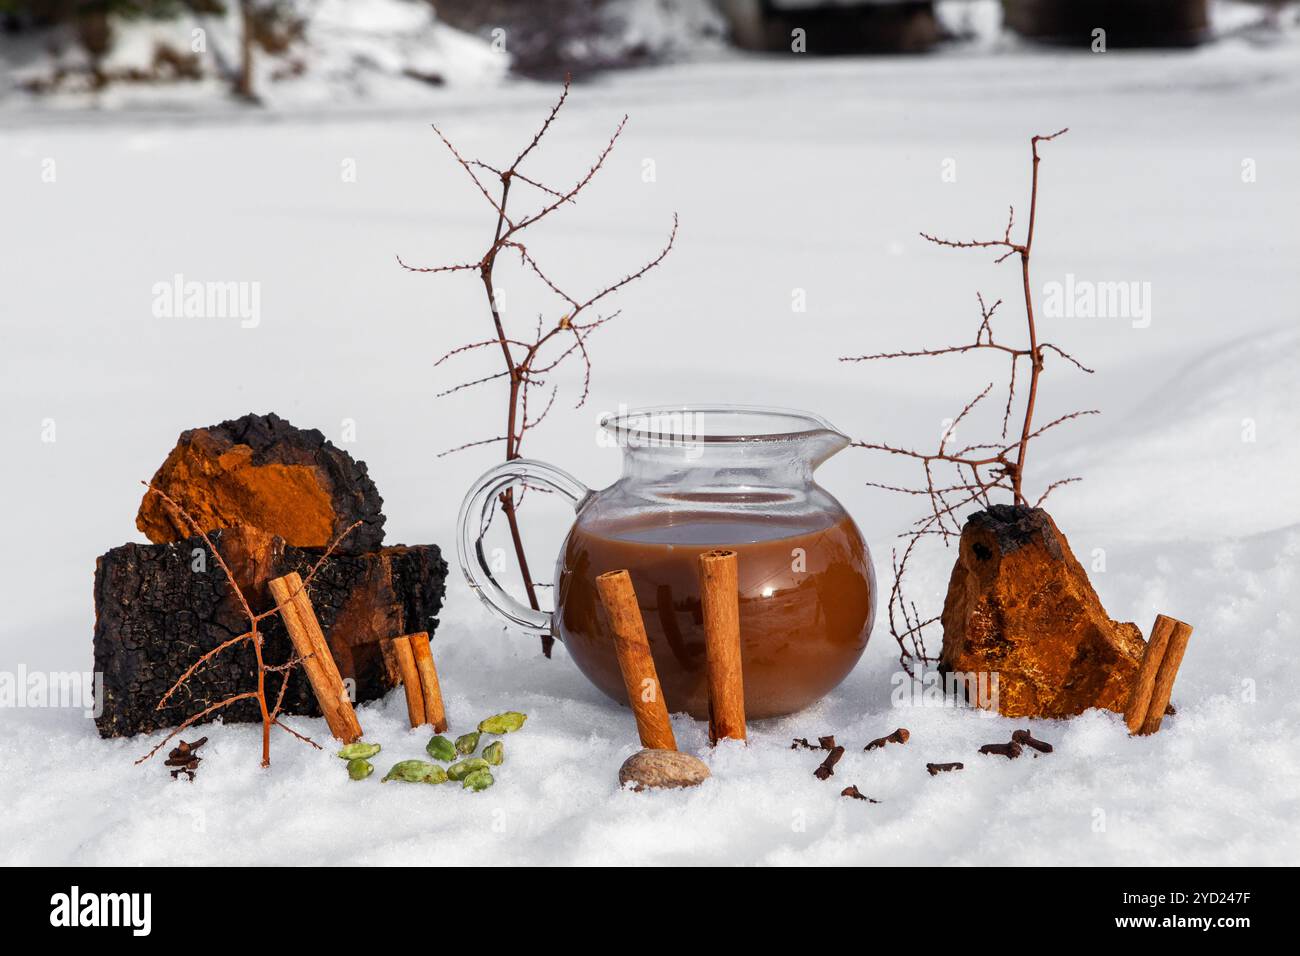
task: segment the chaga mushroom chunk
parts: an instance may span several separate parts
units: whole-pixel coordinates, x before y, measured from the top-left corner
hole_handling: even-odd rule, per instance
[[[257,664],[252,646],[246,642],[230,648],[197,670],[161,709],[157,706],[165,693],[199,657],[247,629],[247,619],[237,596],[202,539],[196,536],[174,545],[125,544],[97,558],[95,574],[94,670],[103,677],[97,700],[96,725],[102,737],[125,736],[177,725],[206,706],[257,686]],[[398,683],[397,669],[389,665],[378,638],[436,629],[445,591],[447,565],[436,545],[387,547],[369,555],[332,555],[313,580],[309,596],[341,675],[352,683],[356,703],[377,699]],[[274,605],[264,582],[294,571],[305,577],[322,552],[278,545],[269,550],[268,563],[246,567],[230,545],[238,534],[222,530],[209,536],[238,579],[245,578],[246,596],[258,613]],[[302,667],[292,670],[282,703],[287,714],[319,715],[319,706]],[[274,665],[285,661],[295,654],[278,613],[259,623],[265,659]],[[258,704],[245,699],[210,715],[226,722],[261,721]],[[279,676],[269,678],[268,695],[279,694]],[[197,557],[207,571],[195,573]]]
[[[383,542],[382,500],[364,465],[325,439],[320,431],[299,429],[274,414],[248,415],[216,425],[185,431],[153,478],[153,485],[183,505],[204,532],[243,524],[280,537],[293,547],[323,548],[356,521],[363,522],[341,542],[340,553],[357,554],[376,551]],[[137,527],[156,545],[187,539],[194,531],[158,495],[146,493],[137,517]]]

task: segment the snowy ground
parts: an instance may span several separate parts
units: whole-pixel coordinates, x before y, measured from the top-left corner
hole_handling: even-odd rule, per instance
[[[596,371],[587,408],[557,410],[528,449],[598,486],[616,477],[617,452],[595,446],[597,415],[627,405],[718,400],[809,407],[861,439],[923,443],[1001,368],[959,358],[944,366],[840,365],[836,357],[972,336],[975,289],[1007,299],[1003,335],[1015,334],[1017,270],[988,256],[927,248],[915,232],[998,233],[1009,201],[1024,209],[1029,134],[1072,127],[1045,150],[1035,281],[1149,281],[1152,320],[1044,318],[1045,333],[1099,370],[1089,378],[1056,363],[1042,386],[1043,416],[1095,405],[1105,412],[1042,442],[1029,481],[1084,474],[1053,497],[1052,511],[1086,565],[1112,615],[1147,628],[1160,610],[1197,627],[1174,697],[1180,710],[1157,737],[1132,741],[1111,713],[1032,725],[1058,752],[1013,762],[975,756],[975,748],[1025,724],[948,709],[890,706],[896,650],[880,621],[863,662],[839,690],[807,713],[754,726],[749,748],[708,751],[701,724],[676,720],[679,743],[709,760],[715,776],[696,792],[637,795],[616,790],[617,765],[635,748],[632,718],[591,689],[559,647],[553,662],[498,626],[456,580],[434,642],[455,730],[507,707],[530,714],[490,792],[349,782],[337,760],[282,737],[269,772],[257,768],[258,729],[214,726],[197,782],[172,785],[161,764],[133,765],[150,740],[100,740],[78,709],[0,710],[0,861],[108,863],[1294,863],[1300,856],[1297,632],[1300,538],[1296,409],[1300,403],[1299,260],[1300,58],[1295,43],[1259,50],[1231,40],[1192,52],[807,60],[743,58],[614,76],[579,88],[535,170],[562,180],[579,174],[624,110],[632,115],[624,140],[584,204],[554,219],[533,251],[576,289],[625,272],[660,244],[674,210],[682,216],[679,244],[663,268],[622,297],[623,315],[594,341]],[[436,458],[443,448],[496,433],[501,398],[492,390],[433,397],[484,366],[431,367],[444,349],[483,336],[484,315],[473,279],[403,275],[393,254],[428,263],[477,257],[491,215],[427,128],[436,119],[470,154],[511,157],[555,91],[523,83],[489,91],[449,90],[427,110],[371,116],[174,119],[22,114],[0,136],[2,433],[6,456],[0,671],[63,671],[89,668],[94,556],[130,539],[140,488],[183,428],[268,409],[340,440],[345,419],[385,498],[390,541],[450,544],[461,492],[495,458],[489,449]],[[863,484],[903,477],[893,462],[848,450],[820,473],[867,533],[883,580],[892,539],[914,515],[911,505]],[[180,272],[188,279],[260,282],[261,320],[154,318],[152,286]],[[393,758],[421,755],[425,735],[407,731],[400,693],[360,711],[366,731]],[[565,526],[560,505],[534,498],[526,525],[537,567],[548,567]],[[833,733],[852,746],[830,783],[813,779],[816,755],[789,751],[789,737]],[[525,326],[551,305],[523,281],[506,285],[506,304]],[[952,557],[939,552],[918,568],[919,596],[939,602]],[[861,744],[902,724],[913,732],[909,745],[862,755]],[[965,760],[965,772],[929,778],[925,761]],[[851,782],[882,802],[873,806],[837,796]],[[791,313],[793,290],[806,290],[807,313]]]

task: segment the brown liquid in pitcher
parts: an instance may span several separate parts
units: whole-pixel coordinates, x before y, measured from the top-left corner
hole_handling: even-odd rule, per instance
[[[866,646],[874,611],[875,578],[859,532],[849,518],[751,519],[683,513],[572,529],[562,555],[557,600],[560,635],[572,657],[588,678],[612,698],[626,703],[626,693],[594,579],[601,573],[622,568],[630,572],[668,709],[707,719],[708,705],[705,648],[698,577],[698,555],[721,546],[738,552],[740,626],[746,712],[753,719],[794,713],[823,696],[851,671]]]

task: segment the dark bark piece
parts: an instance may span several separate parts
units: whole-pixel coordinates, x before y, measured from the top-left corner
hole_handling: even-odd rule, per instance
[[[997,699],[971,701],[982,706],[994,705],[1003,716],[1069,717],[1095,706],[1123,713],[1146,645],[1136,624],[1115,622],[1107,614],[1081,565],[1071,552],[1068,542],[1045,510],[1023,506],[995,505],[971,515],[964,524],[942,616],[944,634],[940,668],[949,674],[997,675],[997,684],[971,695],[973,680],[966,680],[967,695]]]
[[[363,522],[340,543],[340,553],[357,554],[375,551],[383,542],[382,500],[365,466],[324,438],[320,430],[299,429],[274,414],[248,415],[216,425],[184,431],[151,482],[185,508],[204,531],[247,525],[281,537],[290,545],[305,548],[323,548],[356,521]],[[137,527],[154,543],[172,543],[189,537],[193,530],[158,495],[146,492],[137,517]]]
[[[104,675],[102,713],[95,720],[101,736],[125,736],[173,726],[221,699],[256,688],[256,664],[250,642],[230,648],[208,662],[158,711],[156,704],[188,666],[213,647],[249,629],[236,595],[200,537],[171,544],[151,545],[128,544],[110,551],[96,561],[94,667]],[[377,641],[413,631],[434,632],[443,599],[447,566],[436,545],[386,548],[370,555],[332,555],[312,580],[308,593],[343,678],[354,680],[357,703],[375,699],[397,684]],[[294,570],[305,577],[321,552],[289,546],[277,539],[250,564],[234,556],[247,537],[237,532],[213,532],[212,539],[228,560],[256,612],[274,606],[264,582]],[[286,713],[320,716],[319,707],[301,667],[293,669],[284,701]],[[281,664],[294,654],[278,614],[261,621],[267,663]],[[256,700],[241,701],[214,714],[228,721],[260,721]],[[279,675],[268,675],[268,697],[273,702],[279,690]]]

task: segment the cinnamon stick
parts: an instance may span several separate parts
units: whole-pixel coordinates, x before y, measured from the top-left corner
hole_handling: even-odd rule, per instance
[[[1189,624],[1173,619],[1167,618],[1173,625],[1164,654],[1159,664],[1146,715],[1139,732],[1143,735],[1152,734],[1159,730],[1171,697],[1173,686],[1193,629]],[[1157,627],[1161,618],[1157,617]]]
[[[268,582],[268,587],[280,613],[297,655],[302,658],[303,667],[332,735],[343,743],[353,743],[362,736],[362,730],[299,573],[292,572]]]
[[[436,733],[443,733],[448,729],[448,725],[436,667],[432,656],[429,636],[427,632],[417,632],[407,635],[413,655],[423,700],[424,722],[431,725]]]
[[[615,649],[630,705],[634,713],[641,742],[644,748],[677,751],[676,744],[631,577],[625,569],[602,573],[596,579],[597,589],[613,630]]]
[[[719,549],[702,553],[699,558],[703,619],[705,631],[710,701],[710,739],[714,744],[719,738],[746,739],[743,679],[739,624],[739,601],[737,555],[735,551]]]
[[[1143,656],[1138,673],[1134,681],[1125,711],[1125,721],[1131,735],[1139,733],[1148,712],[1158,670],[1176,622],[1171,618],[1157,614]]]
[[[396,656],[407,702],[408,716],[411,727],[418,727],[425,723],[425,708],[419,674],[409,636],[400,636],[389,639]]]

